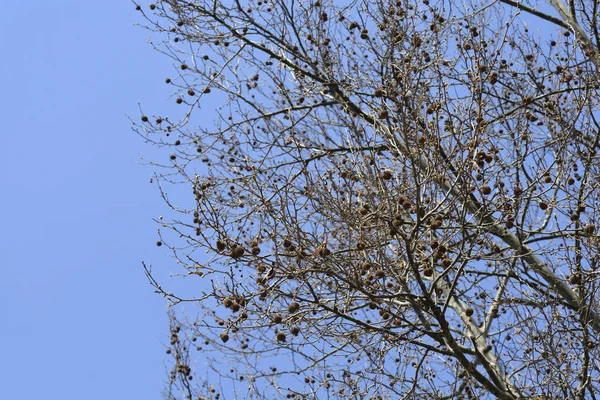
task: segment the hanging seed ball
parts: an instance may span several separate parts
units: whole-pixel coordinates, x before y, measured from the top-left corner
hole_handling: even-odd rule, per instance
[[[322,257],[326,257],[330,255],[331,254],[331,250],[326,247],[325,247],[320,250],[320,254]]]
[[[379,118],[382,119],[387,119],[389,116],[389,112],[386,110],[382,110],[379,114]]]
[[[431,277],[433,274],[433,269],[428,267],[427,267],[423,269],[423,275],[427,277]]]
[[[281,342],[285,342],[286,341],[286,337],[285,333],[281,332],[279,332],[276,337],[277,341]]]
[[[283,319],[281,315],[277,315],[272,319],[273,323],[277,324],[281,323]]]
[[[225,298],[223,302],[224,306],[227,308],[228,308],[232,307],[234,303],[232,299],[230,298]]]
[[[471,317],[474,313],[474,310],[470,307],[465,310],[465,314],[467,317]]]
[[[570,217],[571,221],[575,221],[579,220],[579,215],[576,213],[572,213]]]
[[[570,276],[569,282],[574,285],[577,285],[581,283],[581,275],[577,273]]]
[[[179,104],[183,103],[183,99],[179,97],[179,98],[176,99],[176,103]]]
[[[487,185],[484,185],[481,189],[482,193],[485,195],[489,195],[491,192],[491,187]]]
[[[144,116],[141,117],[142,122],[147,122],[149,121],[148,117],[144,115]]]
[[[232,258],[236,259],[241,257],[243,256],[245,251],[243,247],[236,245],[232,250],[230,254]]]
[[[375,97],[380,98],[384,96],[384,92],[383,89],[379,88],[375,90],[374,95]]]
[[[259,255],[261,251],[260,247],[256,246],[253,246],[252,249],[252,254],[255,255]]]
[[[292,242],[288,239],[284,239],[283,244],[284,247],[286,248],[290,248],[292,246]]]
[[[165,81],[165,83],[170,84],[172,82],[170,78],[166,78]]]
[[[298,336],[300,332],[300,329],[297,327],[295,326],[291,328],[290,331],[294,336]]]
[[[385,277],[385,272],[382,270],[376,270],[375,274],[376,278],[380,279]]]
[[[162,241],[157,241],[156,244],[158,247],[162,246]]]
[[[175,154],[171,154],[170,157],[171,160],[175,160],[176,159],[176,155]]]
[[[229,337],[227,333],[221,333],[220,336],[221,340],[225,343],[229,340]]]
[[[226,246],[224,242],[220,240],[217,240],[216,244],[217,250],[221,251],[225,250]]]
[[[567,180],[567,184],[572,185],[576,182],[575,181],[573,177],[569,177]]]
[[[156,5],[154,4],[150,4],[149,7],[152,11],[153,10],[156,8]]]
[[[381,175],[381,178],[385,180],[389,180],[393,178],[393,175],[391,171],[389,170],[384,170]]]
[[[193,96],[195,95],[195,91],[191,89],[189,89],[187,93],[188,93],[189,96]]]
[[[188,69],[188,65],[184,63],[185,64],[181,64],[180,68],[182,69],[180,70],[184,70]]]
[[[542,202],[539,203],[539,206],[541,210],[546,210],[548,208],[548,204],[547,203],[542,201]]]
[[[592,224],[586,224],[583,229],[585,234],[590,235],[590,236],[594,234],[595,230],[595,226]]]
[[[506,221],[505,225],[507,229],[512,229],[514,226],[514,222],[512,221]]]
[[[300,309],[300,305],[296,302],[292,302],[288,307],[288,311],[289,313],[293,313],[299,310]]]

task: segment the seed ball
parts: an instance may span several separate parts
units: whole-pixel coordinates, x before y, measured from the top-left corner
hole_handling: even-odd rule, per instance
[[[289,313],[293,313],[299,310],[300,306],[297,302],[292,302],[288,307],[288,311]]]
[[[386,110],[382,110],[379,114],[379,118],[382,119],[387,119],[389,116],[389,112]]]
[[[255,255],[259,255],[261,251],[260,247],[256,246],[253,246],[252,249],[252,254]]]
[[[546,210],[548,208],[548,204],[545,202],[541,202],[540,201],[539,206],[541,210]]]
[[[232,299],[230,298],[225,298],[223,302],[224,306],[227,308],[228,308],[232,307],[234,303]]]
[[[571,221],[574,221],[572,222],[579,220],[579,215],[575,213],[572,213],[570,217]]]
[[[148,122],[148,120],[149,120],[147,116],[146,117],[145,115],[141,117],[142,122]]]
[[[512,221],[506,221],[505,225],[507,229],[512,229],[514,226],[514,222]]]
[[[175,154],[171,154],[170,157],[171,160],[175,160],[176,159],[176,155]]]
[[[467,317],[471,317],[474,313],[474,310],[470,307],[465,310],[465,314]]]
[[[158,247],[162,246],[162,241],[157,241],[156,244]]]
[[[243,247],[239,246],[235,246],[232,250],[230,254],[232,258],[236,259],[239,258],[243,256],[245,251]]]
[[[294,336],[298,336],[300,332],[300,329],[299,328],[294,326],[294,327],[291,328],[290,331]]]
[[[330,255],[331,254],[331,250],[330,250],[326,247],[325,247],[321,249],[320,254],[322,257],[326,257]]]
[[[165,81],[165,83],[170,84],[172,82],[170,78],[166,78]]]
[[[194,96],[195,94],[194,90],[190,89],[189,89],[187,93],[188,93],[189,96]]]
[[[179,98],[176,99],[176,103],[179,104],[183,103],[183,99],[179,97]]]
[[[229,340],[229,338],[228,334],[224,333],[221,333],[220,336],[221,340],[225,343]]]
[[[386,170],[384,171],[383,171],[381,176],[383,180],[388,180],[392,179],[393,175],[391,171],[390,170]]]
[[[567,184],[572,185],[576,182],[575,181],[574,178],[570,177],[567,180]]]
[[[486,185],[484,185],[481,189],[482,193],[485,195],[489,195],[491,193],[491,189],[490,186]]]
[[[209,88],[205,88],[207,89],[204,89],[203,93],[207,94],[211,92],[211,89]]]
[[[181,64],[180,68],[182,69],[180,70],[184,70],[188,69],[188,65],[184,63],[185,64]]]
[[[427,277],[431,277],[433,274],[433,269],[428,267],[423,269],[423,275]]]
[[[376,270],[375,274],[376,278],[380,279],[385,277],[385,272],[382,270]]]
[[[150,4],[149,7],[152,11],[153,10],[156,8],[156,5],[154,4]]]
[[[224,250],[226,246],[224,242],[220,240],[217,240],[216,245],[216,246],[219,251],[223,251]]]
[[[595,230],[595,226],[591,224],[588,224],[584,226],[584,233],[585,233],[590,236],[594,234]]]
[[[280,342],[284,342],[286,341],[286,337],[285,333],[281,332],[279,333],[278,333],[276,337],[278,339],[276,340]]]
[[[140,9],[141,11],[141,7],[142,6],[138,5],[134,8],[139,11]]]
[[[284,247],[286,248],[290,248],[292,245],[291,241],[288,239],[284,239],[283,244]]]
[[[374,95],[374,96],[379,98],[384,96],[384,91],[380,88],[379,88],[375,90]]]

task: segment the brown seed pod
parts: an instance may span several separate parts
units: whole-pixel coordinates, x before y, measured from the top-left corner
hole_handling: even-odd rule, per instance
[[[379,88],[375,90],[374,95],[375,97],[380,98],[384,96],[384,92],[383,89]]]
[[[423,269],[423,275],[427,277],[431,277],[433,274],[433,269],[429,267],[427,267]]]
[[[261,251],[260,247],[256,246],[253,246],[252,249],[252,254],[255,255],[259,255]]]
[[[235,245],[231,251],[230,256],[235,259],[239,258],[243,256],[245,251],[243,247],[238,245]]]
[[[385,180],[389,180],[393,178],[393,175],[391,171],[389,170],[384,170],[381,175],[381,178]]]
[[[220,336],[221,340],[225,343],[229,340],[229,337],[227,333],[221,333]]]
[[[546,210],[548,208],[548,204],[547,203],[542,201],[542,202],[539,203],[539,206],[541,210]]]
[[[294,336],[298,336],[300,332],[300,329],[297,327],[295,326],[291,328],[290,331]]]
[[[284,239],[283,244],[284,247],[287,248],[293,247],[292,246],[293,244],[292,243],[289,239]]]
[[[389,112],[386,110],[382,110],[379,114],[379,118],[382,119],[387,119],[389,116]]]
[[[380,279],[385,277],[385,272],[382,270],[376,270],[375,274],[376,278]]]
[[[279,332],[276,337],[277,341],[281,342],[285,342],[286,341],[286,337],[285,333],[281,332]]]
[[[491,187],[487,185],[484,185],[481,189],[482,193],[485,195],[489,195],[491,192]]]
[[[288,307],[288,311],[289,313],[293,313],[299,310],[300,309],[300,305],[296,302],[292,302]]]
[[[281,315],[275,315],[277,316],[273,317],[273,323],[277,324],[281,323],[283,319]]]
[[[148,122],[148,120],[149,120],[147,116],[146,117],[145,115],[141,117],[142,122]]]
[[[465,311],[465,315],[468,317],[470,317],[474,314],[474,310],[472,308],[468,307]]]
[[[184,63],[185,64],[181,64],[180,68],[182,69],[180,70],[184,70],[188,69],[188,65]]]

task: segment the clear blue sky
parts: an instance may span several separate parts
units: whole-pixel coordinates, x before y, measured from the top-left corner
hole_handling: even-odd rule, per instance
[[[169,60],[154,52],[145,39],[150,33],[133,25],[142,19],[128,0],[100,1],[63,0],[47,1],[36,0],[4,2],[0,16],[1,91],[0,106],[2,120],[0,154],[2,221],[0,231],[0,295],[2,318],[0,325],[0,378],[2,399],[88,399],[160,399],[165,374],[163,344],[169,337],[164,302],[147,283],[140,263],[143,259],[167,271],[171,260],[155,246],[157,225],[151,220],[165,208],[155,186],[148,182],[153,170],[139,163],[140,154],[152,158],[154,150],[131,131],[127,116],[139,118],[138,101],[151,108],[166,104],[167,90],[164,79],[172,70]]]

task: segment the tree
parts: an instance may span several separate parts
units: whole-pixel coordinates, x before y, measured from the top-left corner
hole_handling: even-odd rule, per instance
[[[280,1],[165,0],[140,9],[153,30],[164,40],[156,48],[175,62],[178,77],[167,80],[185,111],[180,119],[144,116],[135,128],[146,140],[171,150],[169,163],[160,163],[156,177],[174,218],[160,220],[161,243],[173,251],[179,267],[198,282],[193,297],[165,291],[147,266],[149,281],[174,304],[197,303],[200,311],[197,316],[171,311],[173,369],[167,397],[216,398],[227,394],[216,384],[230,378],[237,398],[390,398],[423,399],[488,398],[513,399],[595,398],[600,379],[598,286],[599,242],[595,229],[600,211],[599,33],[598,3],[590,0],[535,2],[455,2],[446,0]],[[215,109],[214,121],[195,121],[199,107]],[[206,373],[204,360],[193,373],[196,357],[213,362],[214,373]],[[173,198],[165,194],[171,185],[187,189]]]

